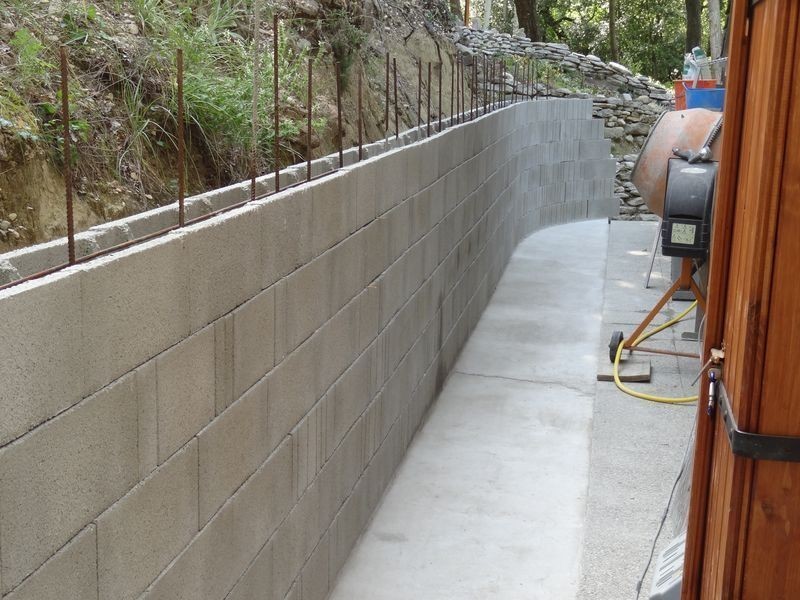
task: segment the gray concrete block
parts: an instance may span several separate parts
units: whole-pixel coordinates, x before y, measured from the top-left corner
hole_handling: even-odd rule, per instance
[[[278,598],[290,590],[292,584],[300,573],[301,568],[317,543],[322,533],[320,524],[319,493],[316,481],[308,489],[277,530],[273,542],[273,554],[274,558],[273,573],[273,590]]]
[[[4,591],[11,590],[82,529],[103,510],[130,489],[139,478],[138,438],[138,406],[133,374],[129,375],[87,399],[0,451],[0,505],[4,508],[0,524],[2,579]]]
[[[282,319],[285,330],[285,352],[290,352],[306,339],[330,317],[332,277],[331,276],[331,265],[332,253],[325,253],[286,278],[286,292],[283,306],[278,305],[278,320]]]
[[[45,563],[14,591],[3,597],[7,600],[98,600],[97,586],[96,537],[94,525],[89,525]]]
[[[180,552],[198,531],[198,443],[193,441],[97,518],[97,562],[99,593],[99,600],[124,600],[136,598]]]
[[[354,173],[349,170],[342,170],[311,184],[310,188],[312,196],[312,244],[314,256],[319,255],[341,241],[354,230],[356,218],[356,179]]]
[[[234,338],[234,330],[233,315],[229,314],[214,322],[213,327],[214,331],[215,381],[215,406],[217,415],[224,411],[234,400],[233,384],[234,370],[234,352],[233,348]]]
[[[388,242],[386,234],[387,220],[382,218],[375,220],[365,227],[363,234],[365,247],[364,250],[364,283],[368,284],[374,281],[387,267],[389,263]]]
[[[200,598],[224,598],[245,572],[289,509],[291,498],[291,446],[285,443],[274,452],[267,461],[237,492],[202,530],[176,559],[141,596],[141,600],[196,600]]]
[[[228,595],[224,600],[272,600],[276,597],[272,593],[273,581],[273,549],[271,541],[262,547],[255,559]]]
[[[134,374],[138,405],[138,438],[139,460],[139,479],[143,479],[156,468],[158,463],[157,400],[157,392],[156,369],[155,361],[152,360],[135,370]]]
[[[168,236],[98,259],[77,267],[81,271],[82,341],[82,353],[89,368],[84,370],[87,392],[94,392],[187,336],[189,332],[187,282],[187,276],[182,264],[182,247],[180,239]]]
[[[284,359],[268,377],[268,447],[272,448],[282,441],[313,406],[317,398],[316,374],[320,361],[320,336],[313,336]]]
[[[249,388],[264,376],[274,366],[275,356],[275,287],[273,286],[257,295],[233,312],[233,389],[234,397],[238,398]]]
[[[372,284],[365,289],[359,296],[358,317],[359,321],[358,334],[358,351],[362,350],[368,346],[376,337],[378,333],[380,322],[380,287],[376,284]]]
[[[267,400],[268,381],[264,379],[255,385],[198,434],[199,454],[199,522],[202,527],[233,493],[264,461],[268,455],[267,422],[268,409]]]
[[[588,202],[587,213],[587,219],[593,219],[612,217],[619,215],[619,201],[614,196],[601,200],[593,200]]]
[[[156,360],[158,396],[158,451],[159,463],[164,461],[199,432],[215,416],[215,361],[214,352],[215,342],[214,327],[207,327],[159,356]]]
[[[84,358],[81,349],[81,290],[79,273],[63,272],[44,279],[34,281],[0,292],[0,310],[9,332],[14,332],[0,348],[0,415],[0,446],[4,445],[40,423],[78,402],[84,395]]]
[[[183,259],[180,272],[188,274],[188,303],[191,322],[191,331],[195,332],[254,296],[261,289],[264,276],[264,256],[261,229],[261,209],[257,206],[238,209],[181,230],[173,235],[183,241]]]
[[[357,355],[358,335],[358,312],[359,302],[354,300],[328,321],[319,331],[320,343],[320,352],[315,370],[317,378],[317,397],[321,397],[333,383],[353,361]]]
[[[411,203],[408,201],[404,201],[381,217],[385,224],[384,234],[388,242],[389,262],[393,261],[400,257],[407,249],[409,245],[410,217],[410,211]]]
[[[376,215],[377,198],[382,192],[382,187],[379,183],[379,178],[382,174],[380,171],[380,163],[379,159],[371,159],[361,163],[353,169],[356,178],[355,219],[355,228],[356,230],[366,225],[375,219]]]
[[[360,231],[350,236],[330,251],[331,288],[329,314],[334,314],[355,296],[363,290],[364,284],[366,256],[365,255],[365,244],[367,240],[366,231]]]
[[[376,198],[376,214],[381,215],[390,210],[408,197],[406,190],[406,175],[407,151],[400,149],[382,155],[378,160],[382,184],[381,191]]]
[[[265,289],[277,280],[310,261],[313,253],[312,234],[312,194],[310,189],[302,187],[284,191],[259,202],[261,218],[261,233],[263,237],[264,259],[264,275],[261,287]]]
[[[405,301],[404,293],[405,289],[405,273],[404,260],[401,259],[389,267],[377,282],[380,292],[380,326],[384,327]]]
[[[302,570],[301,576],[302,596],[303,600],[325,600],[328,594],[330,588],[329,573],[329,558],[330,536],[325,534],[313,552]]]
[[[361,355],[336,383],[330,395],[330,405],[333,411],[333,444],[336,448],[364,411],[372,398],[372,387],[374,352],[368,351]]]

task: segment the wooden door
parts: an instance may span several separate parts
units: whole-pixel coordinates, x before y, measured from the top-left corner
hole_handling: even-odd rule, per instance
[[[733,0],[729,91],[725,114],[725,137],[715,218],[709,287],[709,312],[705,351],[708,357],[711,347],[725,347],[723,379],[741,430],[768,434],[800,436],[800,34],[800,2],[793,0]],[[757,461],[733,456],[719,414],[707,415],[704,401],[700,407],[682,599],[800,599],[800,463]]]

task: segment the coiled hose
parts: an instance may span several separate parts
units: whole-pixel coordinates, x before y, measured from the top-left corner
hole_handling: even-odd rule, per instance
[[[626,340],[618,345],[613,366],[613,372],[614,382],[619,390],[631,396],[648,401],[667,404],[682,404],[695,402],[699,399],[697,395],[684,397],[665,397],[648,394],[631,389],[622,383],[619,376],[619,366]],[[695,309],[697,305],[697,300],[685,310],[676,317],[657,327],[643,334],[632,343],[631,348],[634,348],[645,340],[662,331],[684,320],[691,311]]]

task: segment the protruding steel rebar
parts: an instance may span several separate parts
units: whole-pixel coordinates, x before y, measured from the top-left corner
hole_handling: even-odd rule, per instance
[[[177,85],[177,102],[178,106],[177,127],[177,155],[178,203],[179,226],[183,227],[185,223],[185,124],[184,75],[184,56],[183,49],[179,48],[176,55]]]
[[[279,78],[279,18],[277,14],[273,16],[273,82],[274,104],[274,180],[276,193],[280,191],[280,164],[279,155],[280,133],[280,120],[279,111],[280,107]]]
[[[441,61],[438,66],[438,131],[441,132],[442,130],[442,90],[443,64]]]
[[[308,62],[307,85],[307,136],[306,140],[307,146],[306,150],[307,174],[306,180],[311,181],[312,175],[312,130],[313,108],[313,59],[309,57]]]
[[[427,136],[429,137],[431,134],[431,85],[432,69],[432,65],[429,61],[428,65],[427,78]]]
[[[253,56],[253,89],[252,93],[251,136],[250,162],[251,194],[251,200],[256,200],[257,158],[258,130],[258,108],[260,96],[260,22],[259,2],[254,2],[254,7]]]
[[[487,60],[485,54],[482,55],[483,77],[482,93],[483,95],[483,114],[486,115],[488,108],[488,97],[487,99],[488,85]]]
[[[455,75],[455,63],[453,63],[451,70],[451,87],[450,118],[450,125],[454,124],[453,123],[453,119],[455,111]]]
[[[418,130],[422,125],[421,111],[422,107],[421,93],[422,95],[422,63],[421,59],[418,59],[418,94],[417,103],[418,125],[417,124]]]
[[[341,82],[341,69],[338,60],[335,64],[336,92],[337,98],[337,142],[339,158],[339,168],[344,167],[343,148],[343,143],[342,139],[343,135],[342,126],[342,105]]]
[[[390,55],[387,51],[386,56],[385,90],[385,126],[384,130],[385,138],[388,138],[389,126],[389,116],[390,94]]]
[[[399,139],[399,118],[398,95],[398,84],[397,67],[397,63],[396,58],[393,58],[393,66],[394,88],[394,111],[395,131],[395,135],[396,139]]]
[[[477,61],[473,59],[473,63],[472,100],[472,104],[473,118],[479,116],[479,112],[478,108],[479,104],[478,83],[478,72]]]
[[[460,60],[461,66],[460,64],[461,78],[461,109],[462,113],[466,112],[465,101],[465,77],[464,68],[465,66],[463,56],[460,56]],[[466,121],[466,117],[464,117],[463,121]]]
[[[75,264],[76,257],[75,248],[75,239],[73,205],[73,193],[72,186],[73,182],[69,98],[69,73],[68,50],[65,44],[60,49],[61,85],[63,133],[63,150],[66,208],[68,244],[68,258],[69,264]]]
[[[362,95],[362,72],[359,67],[357,80],[358,93],[357,106],[358,116],[357,114],[358,137],[358,159],[360,162],[363,158],[363,118]]]
[[[516,61],[514,63],[513,79],[512,96],[512,104],[516,103],[517,97],[517,87],[518,65]]]
[[[459,125],[461,117],[460,88],[461,90],[460,65],[460,55],[457,55],[455,61],[454,67],[455,75],[455,103],[456,123]]]

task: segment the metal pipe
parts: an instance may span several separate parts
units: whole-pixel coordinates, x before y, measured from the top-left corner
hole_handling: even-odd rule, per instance
[[[427,136],[430,137],[431,131],[431,83],[432,69],[432,65],[429,61],[428,65],[427,80]]]
[[[342,133],[342,106],[341,83],[341,71],[339,62],[335,62],[336,93],[337,97],[337,140],[339,159],[339,166],[340,168],[344,167]]]
[[[273,80],[274,102],[274,171],[275,192],[280,191],[280,163],[279,158],[280,128],[279,108],[280,110],[279,93],[279,25],[279,18],[277,14],[273,18],[273,32],[274,36],[273,53]]]
[[[421,128],[422,123],[421,114],[422,103],[421,99],[422,77],[422,63],[421,59],[418,59],[418,99],[417,105],[418,123],[417,128]]]
[[[443,62],[439,62],[438,79],[438,131],[441,132],[442,130],[442,90]]]
[[[184,74],[184,54],[182,48],[178,48],[176,57],[177,79],[177,101],[178,105],[177,126],[177,167],[178,189],[178,218],[179,226],[183,227],[185,223],[185,125]]]
[[[62,45],[60,50],[62,110],[63,134],[63,150],[66,208],[68,240],[68,256],[69,264],[76,264],[73,204],[73,195],[72,186],[73,182],[69,98],[69,75],[68,52],[66,45]]]
[[[312,83],[313,79],[313,59],[309,57],[308,62],[307,87],[307,149],[306,153],[307,169],[307,175],[306,180],[310,182],[312,174],[312,129],[313,107],[313,87]]]
[[[385,93],[385,129],[384,127],[385,138],[388,138],[389,124],[389,116],[390,94],[390,55],[388,51],[386,54]]]
[[[395,131],[395,135],[396,139],[399,139],[399,119],[398,96],[398,86],[397,69],[397,65],[396,58],[393,58],[394,91],[394,109]]]
[[[358,159],[360,162],[363,158],[363,136],[362,132],[363,128],[362,105],[362,73],[359,67],[357,79],[358,92],[357,107],[358,113],[357,117],[358,135]]]
[[[260,4],[255,1],[254,6],[253,61],[253,88],[252,92],[251,137],[250,167],[251,187],[251,199],[255,199],[256,195],[256,190],[257,168],[256,162],[257,158],[258,122],[258,106],[260,94],[260,14],[259,10]]]

